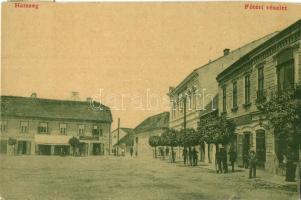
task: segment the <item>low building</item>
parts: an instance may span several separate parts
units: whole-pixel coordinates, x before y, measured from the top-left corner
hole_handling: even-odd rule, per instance
[[[1,110],[0,149],[2,154],[18,154],[57,155],[66,155],[73,153],[68,142],[70,138],[75,137],[80,140],[80,153],[86,155],[99,155],[108,154],[110,147],[110,132],[112,120],[111,112],[109,108],[96,102],[91,103],[86,101],[75,101],[47,99],[37,98],[35,94],[30,97],[6,96],[1,96]],[[11,143],[11,141],[16,141],[16,144]]]
[[[257,155],[259,165],[272,172],[282,173],[281,166],[283,162],[283,156],[286,150],[286,138],[275,136],[278,131],[266,126],[267,122],[266,118],[258,107],[259,103],[266,101],[273,92],[275,94],[285,90],[294,89],[301,83],[301,19],[278,33],[242,57],[228,68],[218,75],[217,79],[219,83],[219,113],[226,115],[228,119],[233,119],[236,124],[236,140],[235,145],[238,154],[237,161],[241,167],[244,163],[244,155],[247,155],[250,149],[255,150]]]
[[[228,49],[224,49],[222,56],[214,60],[210,61],[206,64],[194,70],[182,81],[175,87],[170,87],[169,94],[171,106],[170,115],[170,128],[178,130],[189,128],[197,129],[198,123],[202,117],[212,111],[216,110],[217,101],[218,85],[216,80],[216,76],[235,62],[241,57],[255,48],[273,36],[276,33],[274,33],[249,43],[239,48],[232,51]],[[215,148],[213,144],[205,144],[200,146],[200,159],[209,163],[215,160]]]
[[[160,136],[169,126],[169,112],[164,112],[147,118],[134,129],[135,134],[134,137],[134,151],[136,156],[143,158],[149,158],[153,157],[153,149],[149,144],[149,140],[150,136],[156,136],[154,135]]]
[[[116,155],[128,156],[132,156],[134,155],[134,151],[133,147],[134,143],[134,130],[130,128],[121,128],[120,127],[119,134],[122,132],[126,134],[122,134],[122,137],[113,145],[114,153],[116,152]],[[118,130],[115,130],[115,132],[118,132]],[[112,135],[113,137],[115,136],[113,135]]]

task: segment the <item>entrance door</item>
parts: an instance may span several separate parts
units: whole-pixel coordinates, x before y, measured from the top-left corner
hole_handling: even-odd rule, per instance
[[[243,145],[244,135],[242,134],[237,134],[237,163],[239,167],[242,167],[243,165]]]
[[[265,166],[266,157],[265,144],[265,132],[266,131],[260,130],[256,132],[256,154],[258,162],[258,166],[263,167]]]
[[[27,145],[26,141],[18,141],[18,154],[22,155],[27,153]]]
[[[245,167],[249,166],[248,165],[248,158],[250,150],[251,144],[251,134],[250,132],[246,132],[244,133],[243,142],[243,162]]]
[[[101,147],[100,143],[93,143],[93,145],[92,149],[93,147],[92,151],[93,155],[100,155]]]

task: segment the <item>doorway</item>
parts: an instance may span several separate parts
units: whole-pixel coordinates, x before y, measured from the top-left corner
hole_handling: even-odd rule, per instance
[[[99,143],[93,143],[92,148],[92,154],[95,155],[100,155],[101,149],[101,144]]]
[[[20,155],[24,155],[28,153],[29,145],[27,141],[18,141],[18,154]]]
[[[266,156],[265,139],[265,131],[263,130],[260,130],[256,131],[256,154],[258,162],[258,166],[260,167],[264,167],[265,166]]]

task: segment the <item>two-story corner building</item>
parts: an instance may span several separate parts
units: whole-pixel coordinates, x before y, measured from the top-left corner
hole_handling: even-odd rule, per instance
[[[279,166],[283,158],[283,151],[285,151],[285,139],[276,137],[274,130],[266,126],[267,122],[264,115],[259,111],[257,106],[260,101],[264,101],[271,92],[281,91],[300,83],[301,77],[301,49],[300,45],[301,29],[301,19],[278,33],[242,57],[228,68],[218,75],[217,79],[219,83],[219,110],[220,114],[226,114],[228,118],[234,119],[236,126],[236,135],[237,133],[236,145],[238,156],[238,165],[244,165],[244,159],[251,148],[256,151],[259,164],[272,172],[280,172]]]
[[[1,96],[1,130],[0,137],[1,153],[8,154],[27,154],[50,155],[67,155],[71,153],[72,149],[69,144],[69,139],[76,136],[80,141],[80,153],[86,155],[101,155],[109,152],[110,136],[110,131],[112,120],[111,112],[109,108],[96,102],[90,103],[86,101],[80,101],[58,100],[37,98],[35,94],[30,97],[6,96]],[[11,139],[17,142],[15,144],[10,144]]]
[[[169,126],[169,112],[164,112],[159,114],[152,116],[149,117],[139,124],[134,130],[135,133],[134,138],[134,151],[135,155],[141,158],[152,158],[153,154],[153,149],[149,144],[149,138],[152,136],[160,136]]]
[[[115,155],[120,155],[122,150],[130,151],[130,146],[132,146],[128,140],[133,139],[134,131],[134,129],[121,127],[122,128],[118,128],[113,131],[112,131],[111,135],[112,139],[111,138],[112,144],[112,153]]]
[[[192,71],[180,84],[175,87],[170,87],[169,94],[171,106],[170,115],[170,127],[178,130],[188,128],[192,128],[196,129],[201,117],[209,112],[216,110],[218,88],[218,84],[216,80],[216,76],[244,55],[268,39],[272,37],[273,33],[262,38],[247,44],[235,50],[231,51],[228,49],[224,49],[222,56]],[[215,151],[214,145],[206,145],[200,147],[200,155],[202,161],[209,162],[214,161]]]

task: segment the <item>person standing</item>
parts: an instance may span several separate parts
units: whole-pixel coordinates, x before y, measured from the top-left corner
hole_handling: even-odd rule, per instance
[[[249,166],[248,159],[249,154],[248,156],[248,152],[244,152],[243,155],[243,165],[246,170]]]
[[[169,155],[169,147],[166,147],[165,150],[165,154],[167,158]]]
[[[227,155],[226,151],[224,147],[222,147],[221,150],[221,157],[223,168],[224,173],[227,173],[228,172],[227,159]]]
[[[256,170],[257,160],[255,152],[252,150],[250,151],[249,162],[249,178],[256,178]]]
[[[297,161],[295,153],[292,147],[288,146],[287,156],[286,167],[286,176],[285,181],[292,182],[296,181],[295,180],[295,176],[297,164],[296,163]]]
[[[133,155],[133,147],[130,148],[130,154],[132,158]]]
[[[172,163],[176,163],[175,162],[176,153],[174,149],[173,148],[171,152],[172,156]]]
[[[182,152],[182,154],[184,161],[184,165],[186,165],[187,161],[187,153],[188,155],[187,149],[185,146]]]
[[[229,152],[229,159],[231,163],[232,171],[233,173],[234,171],[234,162],[236,161],[237,155],[235,151],[234,151],[232,147]]]
[[[193,164],[193,153],[191,148],[189,147],[188,153],[189,157],[190,166],[194,165]]]
[[[215,159],[217,167],[217,173],[223,173],[222,166],[222,162],[220,148],[218,148],[216,152],[216,157],[215,158],[217,159]]]
[[[197,166],[198,158],[198,153],[195,148],[194,146],[192,151],[193,159],[193,166]]]

